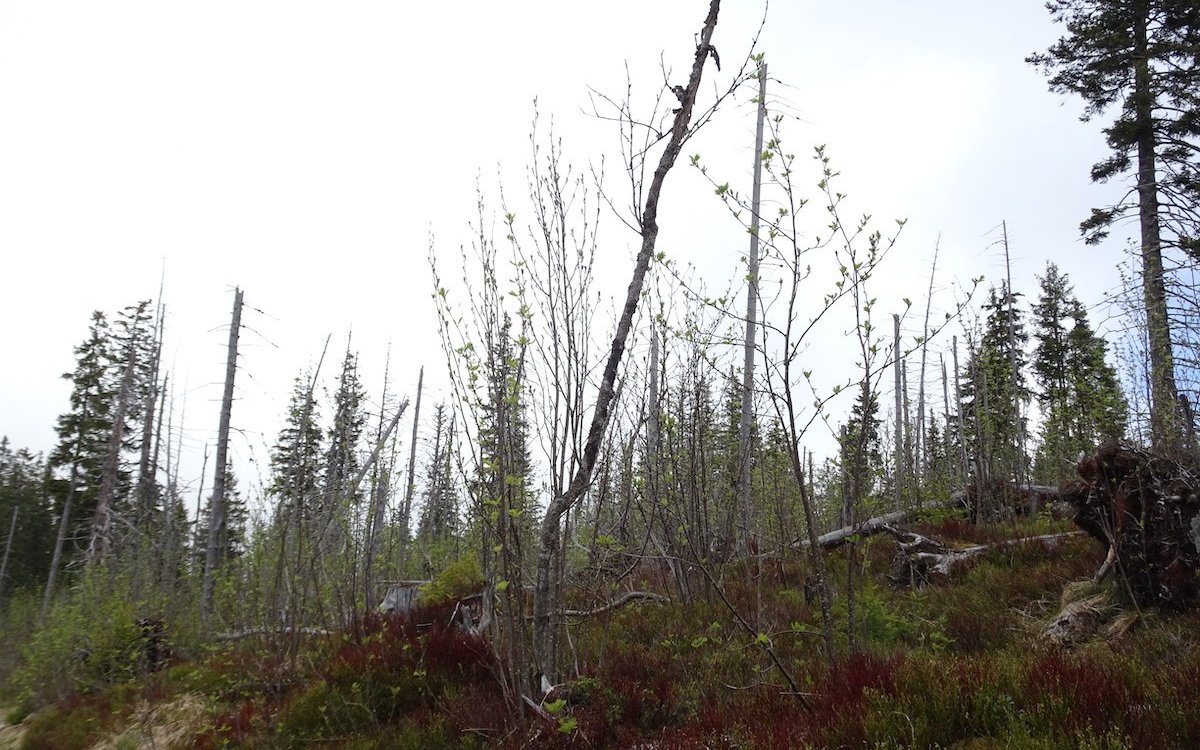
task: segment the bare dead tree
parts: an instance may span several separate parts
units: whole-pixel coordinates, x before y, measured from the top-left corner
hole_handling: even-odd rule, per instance
[[[216,579],[216,570],[220,562],[220,547],[221,532],[225,523],[225,489],[227,473],[227,459],[234,386],[237,368],[238,342],[240,333],[243,293],[240,288],[235,288],[235,293],[227,354],[226,373],[218,431],[213,492],[210,503],[208,536],[201,595],[201,615],[206,620],[212,613]]]
[[[79,465],[82,440],[76,440],[68,480],[68,487],[60,518],[42,603],[39,620],[44,623],[53,597],[57,576],[61,563],[61,558],[69,527],[72,508],[77,491],[79,478]],[[89,417],[88,402],[84,401],[80,422],[85,424]]]
[[[407,485],[400,515],[401,532],[405,540],[409,539],[411,519],[412,502],[415,490],[415,471],[416,451],[419,432],[419,424],[423,386],[423,366],[419,369],[419,373],[410,442],[410,449],[407,472]]]
[[[126,416],[133,394],[134,377],[136,373],[138,348],[135,336],[126,342],[126,361],[114,411],[113,423],[91,528],[89,543],[86,553],[86,560],[89,567],[101,563],[106,557],[110,540],[110,530],[113,512],[126,424]]]
[[[893,313],[894,332],[893,336],[895,409],[894,419],[895,461],[893,472],[893,478],[896,508],[903,506],[905,469],[904,446],[904,424],[903,417],[904,413],[903,402],[904,394],[902,369],[903,365],[903,358],[901,354],[900,315]]]
[[[746,313],[741,414],[739,424],[739,457],[738,496],[740,524],[739,547],[743,555],[748,551],[748,542],[751,531],[751,430],[754,414],[754,369],[756,354],[756,320],[758,309],[760,223],[764,126],[766,118],[767,64],[760,61],[758,72],[759,86],[754,157],[751,205],[750,244],[748,256]]]
[[[940,249],[940,236],[935,244],[926,299],[926,305],[921,334],[918,343],[921,353],[918,387],[918,399],[916,429],[915,482],[916,495],[920,498],[925,464],[924,457],[928,449],[924,444],[925,438],[925,396],[926,366],[929,335],[929,321],[933,298],[934,282],[936,275],[938,257]]]

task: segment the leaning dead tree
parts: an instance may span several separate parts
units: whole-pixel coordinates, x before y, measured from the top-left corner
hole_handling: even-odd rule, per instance
[[[109,441],[86,554],[86,562],[90,566],[103,562],[108,551],[110,539],[110,533],[120,469],[120,463],[126,425],[126,415],[131,403],[137,366],[138,340],[132,335],[125,348],[126,361],[113,417],[113,426]]]
[[[565,492],[552,497],[542,521],[538,537],[533,613],[533,652],[536,665],[541,674],[552,682],[556,671],[556,655],[552,647],[556,624],[553,609],[557,588],[554,565],[561,542],[561,524],[564,516],[586,493],[590,486],[616,392],[616,381],[645,281],[656,246],[659,229],[657,221],[659,201],[666,177],[674,166],[684,144],[693,131],[691,123],[705,64],[713,52],[712,42],[720,7],[720,0],[712,0],[699,38],[688,82],[678,93],[679,105],[638,219],[641,245],[599,386],[599,391],[585,443],[575,472]]]

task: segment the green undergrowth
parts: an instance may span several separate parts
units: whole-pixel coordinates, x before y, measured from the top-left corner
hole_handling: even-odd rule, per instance
[[[858,543],[861,573],[852,608],[844,592],[848,571],[845,550],[830,556],[838,654],[831,664],[823,655],[819,611],[804,597],[804,560],[727,567],[713,580],[692,580],[690,602],[630,604],[572,625],[565,684],[545,703],[546,719],[515,711],[501,690],[490,645],[446,625],[453,606],[421,610],[407,617],[364,616],[344,635],[300,641],[235,641],[183,660],[156,675],[125,674],[85,687],[27,718],[26,747],[84,748],[130,723],[134,705],[184,695],[202,696],[208,711],[181,747],[475,748],[492,747],[819,748],[1168,748],[1200,746],[1200,613],[1140,614],[1137,625],[1117,638],[1100,637],[1069,652],[1046,644],[1039,634],[1058,609],[1067,584],[1087,578],[1102,560],[1102,550],[1085,537],[1071,537],[1050,548],[1037,544],[996,548],[957,568],[949,579],[918,591],[894,588],[886,582],[896,544],[880,535]],[[1062,522],[1039,520],[977,528],[945,516],[915,529],[961,546],[1069,530]],[[670,593],[656,568],[647,568],[633,585]],[[715,590],[715,584],[748,624],[741,625]],[[454,576],[474,583],[473,571],[464,563]]]

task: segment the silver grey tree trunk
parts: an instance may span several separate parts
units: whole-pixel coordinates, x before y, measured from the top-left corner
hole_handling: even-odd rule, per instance
[[[139,521],[144,522],[150,518],[156,501],[157,452],[155,442],[155,415],[159,395],[158,382],[162,345],[162,315],[160,307],[159,321],[155,328],[154,353],[148,377],[150,385],[144,397],[142,433],[141,438],[138,481]],[[157,434],[161,436],[161,420],[159,420]]]
[[[120,456],[124,439],[125,419],[129,404],[137,361],[136,336],[127,345],[127,358],[115,408],[112,430],[102,474],[86,557],[88,567],[101,563],[107,554],[112,515],[120,466]]]
[[[71,510],[76,493],[79,475],[80,441],[77,435],[77,441],[73,453],[71,469],[68,479],[68,491],[64,503],[56,538],[39,618],[41,622],[45,621],[53,595],[56,583],[57,573],[61,563],[61,558],[70,521]],[[85,424],[90,416],[85,402],[81,416],[80,424]]]
[[[402,531],[405,539],[408,539],[411,519],[412,502],[415,489],[415,464],[423,383],[423,366],[419,369],[419,374],[414,411],[413,424],[410,443],[410,451],[407,474],[407,484],[401,514]]]
[[[228,345],[226,372],[215,459],[214,486],[210,504],[208,536],[201,596],[201,615],[206,619],[212,614],[216,569],[220,561],[220,540],[225,521],[225,493],[228,447],[234,386],[237,367],[238,344],[243,300],[243,291],[236,288]]]
[[[368,528],[368,535],[364,565],[364,589],[365,607],[370,608],[373,580],[373,566],[380,544],[380,531],[383,526],[387,495],[386,490],[380,487],[377,480],[375,490],[372,494],[373,502]],[[352,497],[368,471],[377,466],[383,449],[408,406],[409,400],[405,397],[388,426],[378,437],[375,447],[367,462],[361,469],[350,491]]]
[[[932,296],[940,247],[940,237],[934,251],[926,300],[926,306],[921,335],[921,353],[918,388],[918,398],[916,432],[915,481],[916,497],[920,498],[922,481],[924,477],[925,459],[928,449],[925,443],[925,382],[928,342],[930,336],[929,321],[932,304]]]
[[[894,326],[894,346],[895,428],[895,453],[894,486],[896,508],[902,507],[903,501],[904,467],[904,443],[902,363],[900,328],[900,319],[898,314],[893,314]]]
[[[969,481],[970,475],[966,445],[965,424],[962,403],[962,396],[959,371],[959,364],[957,350],[957,336],[953,336],[952,341],[952,362],[954,374],[954,382],[956,398],[956,409],[961,476],[964,489]]]
[[[759,249],[760,215],[764,128],[766,112],[767,63],[761,62],[758,69],[759,89],[753,171],[750,235],[747,276],[747,291],[741,412],[739,426],[739,460],[738,499],[740,528],[738,538],[738,549],[741,554],[748,554],[752,525],[751,474],[752,454],[751,434],[753,418],[755,347],[758,299]]]
[[[1008,311],[1006,333],[1012,382],[1012,402],[1011,407],[1017,429],[1018,454],[1017,459],[1018,463],[1013,472],[1013,481],[1018,485],[1025,483],[1026,449],[1026,432],[1022,415],[1022,401],[1018,386],[1020,374],[1017,360],[1015,334],[1015,313],[1014,308],[1015,296],[1012,285],[1010,255],[1006,221],[1002,221],[1002,234],[1005,256]],[[1032,499],[1031,509],[1035,516],[1038,511],[1038,501],[1035,494]]]

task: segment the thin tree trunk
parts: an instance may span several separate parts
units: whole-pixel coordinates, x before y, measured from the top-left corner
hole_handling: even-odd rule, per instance
[[[646,476],[646,494],[652,514],[652,519],[647,532],[653,536],[661,531],[664,536],[660,544],[662,552],[662,566],[665,572],[669,571],[679,584],[674,561],[670,553],[668,534],[669,526],[665,518],[665,511],[659,503],[661,488],[658,481],[661,471],[662,456],[660,442],[661,408],[659,388],[659,341],[656,323],[651,323],[650,346],[648,373],[648,412],[646,422],[646,454],[645,458]]]
[[[925,431],[925,381],[926,365],[929,331],[929,320],[932,303],[932,296],[940,247],[940,236],[935,246],[927,294],[926,307],[921,336],[921,356],[918,389],[917,425],[915,446],[916,451],[915,495],[918,499],[921,495],[921,487],[924,474],[925,455],[928,451],[928,447],[924,443],[926,438]]]
[[[79,466],[81,435],[77,434],[75,448],[68,480],[69,485],[62,512],[44,594],[39,620],[44,623],[53,595],[67,532],[69,526],[71,510],[77,489]],[[80,424],[86,423],[89,416],[86,402],[81,413]]]
[[[206,443],[204,447],[200,480],[197,490],[195,512],[195,518],[192,536],[192,553],[188,556],[192,559],[188,567],[194,572],[199,564],[198,551],[203,543],[200,537],[200,520],[203,503],[204,481],[207,474],[207,466],[209,458],[209,444]]]
[[[986,494],[987,496],[988,510],[995,510],[991,493],[991,479],[994,475],[992,460],[991,443],[992,435],[987,420],[990,413],[988,374],[986,368],[981,366],[979,353],[975,352],[972,357],[975,364],[974,381],[976,385],[976,396],[973,403],[976,421],[976,437],[978,448],[977,460],[979,468],[977,475],[977,507],[981,506]],[[976,521],[980,520],[977,513]]]
[[[807,472],[808,484],[808,492],[811,497],[815,497],[815,482],[814,459],[813,453],[810,451],[806,451],[808,474]]]
[[[7,573],[7,569],[18,517],[19,506],[14,505],[13,512],[4,553],[0,566],[0,605],[3,601],[3,594]]]
[[[151,581],[155,578],[154,565],[156,533],[151,527],[151,521],[157,502],[157,464],[162,428],[162,410],[156,411],[159,399],[158,376],[161,355],[162,341],[159,327],[156,325],[155,351],[149,375],[150,386],[145,396],[137,491],[138,505],[133,557],[136,567],[133,575],[136,583],[145,574]],[[145,553],[142,548],[144,544],[150,547]]]
[[[415,489],[415,464],[422,393],[423,387],[423,365],[419,371],[419,375],[417,389],[410,446],[410,452],[408,464],[408,481],[401,516],[402,530],[405,540],[409,539],[412,502]]]
[[[1008,313],[1006,332],[1008,342],[1012,389],[1012,411],[1016,421],[1018,448],[1018,464],[1013,472],[1013,479],[1017,486],[1025,482],[1026,448],[1026,434],[1021,411],[1021,396],[1018,386],[1020,373],[1016,357],[1014,295],[1012,285],[1010,256],[1006,222],[1002,220],[1002,236],[1005,255]],[[1034,515],[1038,513],[1038,501],[1035,495],[1032,500],[1031,510]]]
[[[914,464],[914,432],[920,432],[920,425],[914,430],[911,413],[911,403],[909,395],[907,380],[907,366],[901,368],[901,382],[903,414],[903,423],[905,427],[904,451],[905,465],[904,476],[908,483],[909,497],[910,503],[917,499],[916,487],[916,468]]]
[[[750,233],[750,245],[748,259],[746,316],[741,412],[739,426],[739,461],[738,498],[740,529],[738,540],[739,553],[748,554],[752,523],[751,500],[751,461],[752,453],[751,436],[753,417],[753,397],[756,325],[758,301],[759,241],[764,128],[766,109],[767,64],[761,61],[758,72],[759,90],[754,157]]]
[[[957,337],[953,336],[952,341],[953,367],[956,398],[956,409],[961,475],[964,489],[969,481],[970,475],[966,444],[965,425],[964,421],[957,349]]]
[[[176,556],[176,510],[178,506],[176,471],[171,443],[174,407],[172,397],[168,410],[169,377],[164,376],[162,387],[163,401],[160,411],[160,419],[163,413],[167,413],[166,440],[167,447],[165,460],[166,494],[163,504],[164,522],[163,526],[164,530],[163,540],[160,547],[160,570],[159,575],[161,584],[172,584],[178,573],[178,560]],[[156,446],[155,453],[157,463],[158,448]],[[160,428],[159,441],[163,434]],[[182,423],[180,433],[182,437]]]
[[[812,572],[817,584],[823,627],[823,643],[826,657],[832,665],[835,652],[834,640],[832,598],[826,564],[823,551],[818,542],[818,529],[814,509],[814,499],[808,488],[798,444],[793,441],[789,441],[788,451],[794,475],[801,490],[801,500],[804,513],[809,546],[809,553]],[[787,406],[789,419],[794,424],[795,406],[790,400],[790,388],[785,395],[788,400]]]
[[[896,507],[901,508],[903,503],[904,465],[904,431],[903,418],[904,414],[903,403],[902,362],[900,327],[900,319],[898,314],[893,314],[894,328],[894,352],[895,424],[895,451],[894,490]]]
[[[616,390],[617,376],[657,240],[658,233],[657,214],[663,183],[674,165],[689,133],[689,126],[705,63],[712,48],[711,42],[719,11],[720,0],[711,0],[704,26],[700,34],[691,73],[671,129],[669,138],[653,175],[640,221],[642,242],[625,300],[599,386],[599,392],[582,454],[567,490],[550,500],[539,530],[533,610],[533,652],[538,669],[551,682],[556,671],[556,656],[551,649],[552,611],[556,582],[552,580],[553,562],[560,546],[560,519],[588,490],[606,429]]]
[[[227,467],[228,444],[234,387],[237,366],[238,344],[243,298],[243,291],[237,288],[235,294],[227,355],[227,365],[215,460],[214,486],[210,506],[208,536],[201,596],[201,616],[206,620],[212,613],[216,573],[221,556],[220,541],[225,521],[225,490]]]
[[[112,429],[94,515],[86,558],[89,567],[102,562],[107,554],[112,514],[120,465],[120,456],[124,439],[125,417],[131,395],[137,356],[136,337],[127,344],[127,359],[116,404]]]
[[[950,473],[948,469],[952,447],[950,436],[950,418],[948,388],[948,375],[945,361],[943,353],[939,352],[939,361],[941,372],[941,378],[943,394],[943,455],[946,462],[944,469],[946,472],[946,477],[949,478]]]
[[[366,535],[366,552],[363,571],[363,585],[364,611],[371,611],[372,565],[378,550],[379,535],[383,522],[382,515],[385,509],[387,495],[390,491],[390,482],[385,472],[381,470],[381,462],[377,462],[372,470],[371,503],[372,512],[368,513]],[[383,445],[384,411],[383,405],[387,402],[390,361],[390,346],[385,365],[378,425],[376,439],[379,444]]]
[[[370,592],[373,561],[377,551],[377,538],[378,530],[383,524],[386,497],[385,493],[376,492],[370,523],[366,557],[364,568],[364,589],[366,600],[366,606],[370,607]],[[391,421],[378,440],[368,460],[360,470],[350,486],[349,496],[353,496],[369,470],[375,466],[384,447],[409,404],[409,400],[404,398]]]
[[[158,388],[158,375],[160,366],[162,345],[162,320],[160,311],[160,319],[155,332],[156,337],[154,354],[151,364],[149,375],[150,387],[145,397],[143,428],[140,450],[138,485],[138,495],[140,503],[140,516],[139,521],[144,523],[150,516],[155,505],[157,445],[154,440],[155,430],[155,416],[159,393]],[[161,435],[161,418],[157,426]]]
[[[149,455],[150,483],[150,495],[151,503],[148,509],[152,511],[157,498],[158,488],[156,484],[163,439],[163,424],[167,407],[169,376],[164,375],[160,386],[156,384],[154,408],[157,413],[153,444]],[[168,450],[170,437],[168,433]],[[154,370],[158,371],[157,363]]]

